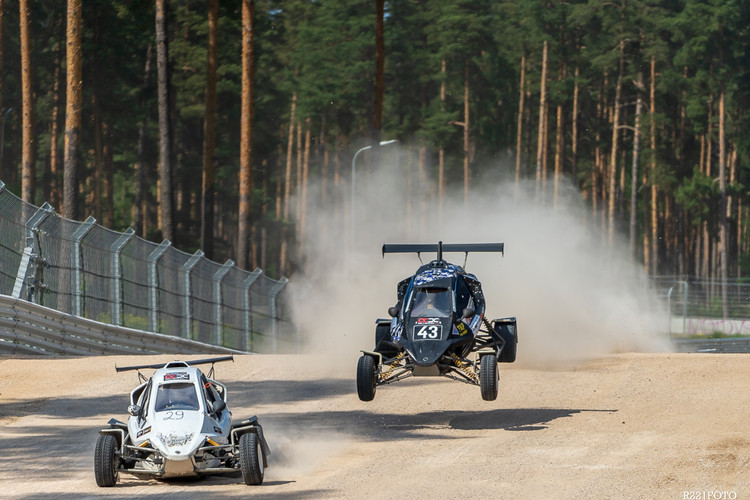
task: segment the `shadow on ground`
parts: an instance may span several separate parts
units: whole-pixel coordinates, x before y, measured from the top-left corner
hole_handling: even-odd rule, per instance
[[[451,430],[491,430],[530,431],[546,429],[554,420],[569,417],[584,412],[600,412],[611,413],[617,410],[546,408],[521,408],[517,409],[500,409],[481,411],[444,411],[424,412],[415,414],[379,413],[358,410],[310,412],[303,415],[293,414],[267,414],[263,416],[269,428],[294,429],[327,430],[341,432],[357,437],[374,440],[437,439],[451,439]],[[447,432],[427,432],[443,429]]]

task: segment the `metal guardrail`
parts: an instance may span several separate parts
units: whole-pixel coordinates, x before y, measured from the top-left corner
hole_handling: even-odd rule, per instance
[[[231,260],[221,264],[206,259],[201,251],[190,254],[175,249],[168,240],[156,244],[137,237],[132,229],[119,233],[97,225],[92,216],[82,223],[62,218],[47,203],[40,208],[24,202],[8,191],[0,180],[0,293],[32,302],[60,312],[110,325],[158,333],[245,352],[277,352],[295,344],[295,328],[286,318],[286,278],[277,281],[269,278],[260,269],[250,272],[237,268]]]
[[[0,354],[11,355],[59,355],[74,356],[93,355],[168,354],[237,353],[241,351],[219,347],[181,338],[106,324],[64,313],[20,299],[0,294]]]
[[[709,353],[750,353],[750,338],[722,338],[718,339],[691,339],[673,340],[676,352]]]
[[[652,278],[653,287],[663,295],[668,315],[665,325],[675,352],[735,353],[750,353],[750,283],[738,279],[728,280],[725,286],[726,293],[722,293],[722,285],[720,281],[686,277],[661,276]]]

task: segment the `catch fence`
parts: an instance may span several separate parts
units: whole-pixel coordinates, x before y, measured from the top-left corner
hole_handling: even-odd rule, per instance
[[[6,189],[0,181],[0,294],[27,301],[75,316],[107,324],[174,336],[216,346],[247,352],[278,352],[293,349],[295,332],[286,314],[286,278],[276,281],[264,275],[261,269],[250,272],[240,269],[230,260],[222,264],[207,259],[200,250],[191,255],[174,248],[168,240],[158,244],[141,239],[131,228],[121,233],[99,226],[92,216],[82,223],[63,218],[46,202],[41,208],[24,202]]]
[[[669,277],[663,276],[654,279],[658,288],[664,294],[669,311],[669,327],[670,335],[683,338],[718,337],[750,337],[750,282],[730,278],[724,285],[720,280],[709,280],[685,277]]]

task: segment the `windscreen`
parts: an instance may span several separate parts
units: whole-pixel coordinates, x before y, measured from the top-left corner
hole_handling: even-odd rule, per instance
[[[452,302],[451,291],[446,288],[423,288],[417,290],[415,295],[411,312],[411,317],[449,317],[452,311]]]
[[[180,410],[199,410],[199,405],[195,386],[191,383],[172,383],[159,386],[157,391],[155,411]]]

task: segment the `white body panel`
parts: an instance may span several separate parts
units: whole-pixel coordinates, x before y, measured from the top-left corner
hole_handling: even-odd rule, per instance
[[[212,456],[198,450],[208,445],[207,438],[217,445],[228,444],[231,425],[231,412],[226,408],[219,412],[214,411],[213,404],[222,401],[226,404],[226,388],[221,384],[204,376],[196,367],[180,367],[157,369],[151,379],[131,392],[131,403],[140,406],[140,414],[130,416],[127,423],[129,435],[134,446],[155,449],[163,460],[161,464],[143,461],[144,469],[157,469],[161,478],[195,474],[212,465]],[[222,393],[216,390],[217,385]]]

